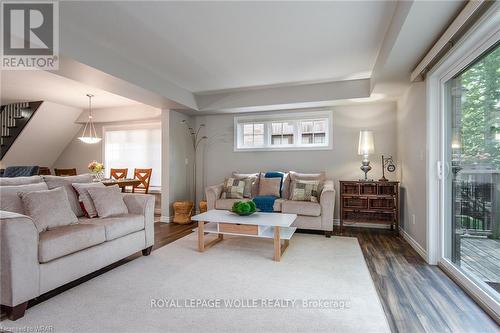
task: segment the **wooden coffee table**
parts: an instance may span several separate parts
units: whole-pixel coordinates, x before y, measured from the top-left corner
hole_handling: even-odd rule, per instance
[[[274,239],[274,261],[280,261],[281,257],[288,246],[290,240],[297,228],[291,226],[297,217],[297,214],[269,213],[258,212],[248,216],[240,216],[232,212],[224,210],[209,210],[211,211],[196,215],[191,218],[194,221],[198,221],[198,248],[200,252],[223,240],[223,234],[232,235]],[[218,237],[205,244],[205,234],[216,234]],[[283,239],[284,243],[280,243]]]

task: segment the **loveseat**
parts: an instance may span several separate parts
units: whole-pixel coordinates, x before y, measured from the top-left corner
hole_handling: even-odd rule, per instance
[[[327,237],[330,237],[333,230],[333,222],[335,199],[335,192],[333,180],[327,179],[324,172],[312,174],[299,173],[291,171],[284,174],[281,196],[274,201],[273,212],[288,213],[298,214],[298,217],[292,225],[300,229],[323,231]],[[259,181],[263,174],[259,172],[254,174],[249,173],[245,174],[234,172],[231,177],[238,179],[245,179],[249,177],[255,177],[256,181],[252,184],[252,188],[250,197],[241,199],[232,199],[223,198],[224,187],[224,183],[207,187],[205,191],[207,202],[207,209],[231,210],[234,202],[251,200],[259,194]],[[319,202],[303,201],[297,201],[291,200],[293,187],[293,182],[300,180],[317,180],[320,184]]]
[[[124,193],[122,199],[129,213],[105,218],[87,218],[78,210],[75,193],[64,189],[78,222],[57,227],[40,232],[39,227],[31,217],[23,214],[19,194],[48,190],[61,184],[82,183],[93,182],[89,174],[69,177],[41,176],[10,178],[0,178],[0,249],[1,253],[0,290],[2,308],[6,309],[10,319],[15,320],[23,316],[29,300],[113,263],[142,250],[143,255],[149,255],[154,241],[154,197],[150,195]]]

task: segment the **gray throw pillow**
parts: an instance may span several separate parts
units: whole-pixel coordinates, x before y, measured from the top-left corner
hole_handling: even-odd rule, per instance
[[[37,176],[21,177],[0,177],[0,186],[13,186],[31,184],[43,182],[43,180],[41,176],[35,175]]]
[[[72,183],[73,188],[77,191],[78,195],[78,199],[81,207],[84,212],[84,215],[90,218],[93,218],[97,216],[97,212],[95,206],[91,197],[88,191],[89,188],[104,187],[106,186],[100,182],[94,182],[90,183]]]
[[[51,190],[39,191],[20,194],[26,215],[31,217],[38,231],[41,232],[63,226],[73,224],[78,222],[78,220],[71,208],[65,189],[61,187]]]
[[[64,187],[66,191],[71,208],[75,214],[75,215],[79,217],[84,216],[83,210],[81,209],[76,192],[72,186],[73,183],[88,183],[92,182],[92,176],[89,174],[83,174],[81,175],[64,177],[56,176],[42,176],[47,185],[49,189],[52,189],[60,187]]]
[[[47,185],[43,182],[39,183],[29,184],[14,186],[0,186],[0,210],[13,212],[21,214],[25,214],[24,207],[21,199],[19,195],[21,193],[25,193],[29,192],[38,191],[48,190]]]
[[[122,193],[118,185],[101,188],[102,187],[91,187],[87,189],[91,197],[99,217],[104,218],[112,216],[124,214],[128,214],[128,209],[124,202]]]

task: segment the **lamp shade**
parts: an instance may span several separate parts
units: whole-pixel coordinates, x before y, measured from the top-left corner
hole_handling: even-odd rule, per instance
[[[373,132],[371,131],[360,131],[359,137],[358,152],[359,155],[368,155],[374,153],[374,145]]]

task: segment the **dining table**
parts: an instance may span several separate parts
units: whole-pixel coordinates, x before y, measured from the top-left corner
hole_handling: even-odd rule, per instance
[[[141,181],[137,179],[128,179],[124,178],[122,179],[104,179],[101,181],[105,186],[109,186],[118,185],[121,189],[123,193],[128,185],[132,187],[141,184]]]

